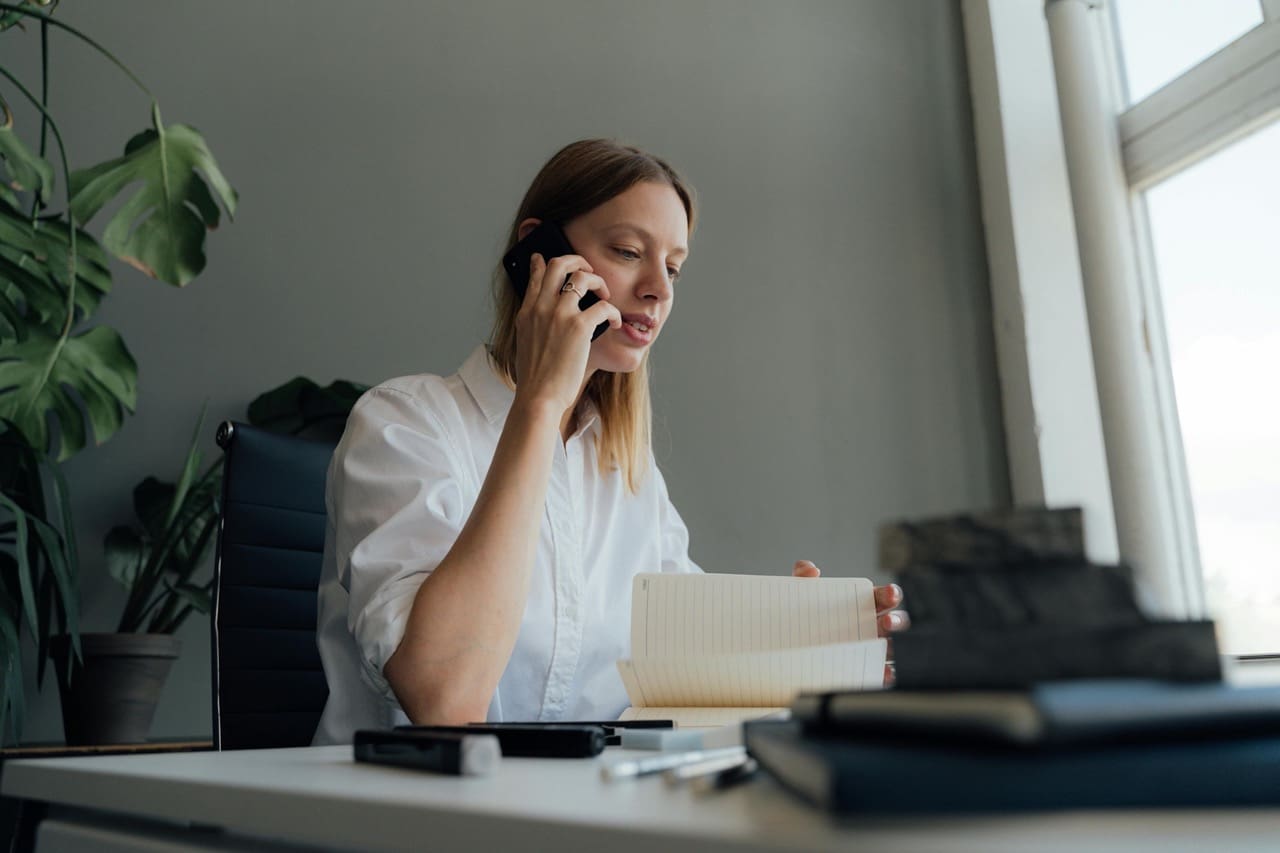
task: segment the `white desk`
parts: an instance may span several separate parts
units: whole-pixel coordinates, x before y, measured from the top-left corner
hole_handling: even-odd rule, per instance
[[[1280,809],[1267,810],[1040,814],[1023,816],[910,819],[859,819],[840,826],[762,777],[735,789],[699,797],[684,789],[669,789],[658,776],[607,785],[599,777],[598,759],[562,760],[505,759],[496,775],[482,778],[448,777],[352,762],[350,746],[295,749],[13,760],[4,764],[2,794],[51,804],[49,816],[40,826],[37,849],[45,851],[150,849],[155,850],[291,850],[311,848],[374,850],[444,849],[661,851],[776,850],[848,848],[863,851],[976,851],[1071,850],[1229,851],[1280,849]],[[602,758],[610,760],[626,754],[611,748]]]

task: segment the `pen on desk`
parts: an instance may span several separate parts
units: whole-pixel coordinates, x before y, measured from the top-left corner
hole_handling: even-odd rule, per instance
[[[657,773],[688,764],[693,764],[710,760],[745,755],[743,746],[732,746],[724,748],[660,754],[637,759],[624,759],[601,765],[601,774],[606,781],[612,781],[623,778],[629,778]]]
[[[722,790],[748,780],[754,776],[760,767],[754,759],[748,757],[741,763],[715,773],[693,779],[690,784],[691,789],[698,794],[702,794],[717,790]]]
[[[732,755],[713,758],[693,763],[685,764],[664,771],[663,776],[667,784],[674,786],[696,779],[713,777],[722,772],[739,766],[749,759],[745,752]]]

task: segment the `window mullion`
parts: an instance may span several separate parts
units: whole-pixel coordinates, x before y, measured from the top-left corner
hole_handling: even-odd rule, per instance
[[[1181,550],[1177,516],[1171,495],[1174,485],[1167,463],[1166,435],[1160,419],[1157,384],[1146,343],[1134,225],[1129,208],[1130,195],[1121,161],[1114,90],[1106,68],[1103,40],[1106,20],[1097,16],[1098,7],[1087,0],[1050,0],[1046,7],[1083,276],[1102,420],[1121,554],[1137,570],[1139,596],[1152,612],[1168,616],[1199,614],[1199,601],[1187,591],[1199,584],[1198,567],[1189,564]]]
[[[1127,181],[1136,190],[1142,190],[1266,123],[1280,110],[1280,17],[1265,22],[1123,113],[1118,120]]]

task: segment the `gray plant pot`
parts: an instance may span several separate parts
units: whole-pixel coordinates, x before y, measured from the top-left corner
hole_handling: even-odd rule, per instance
[[[68,745],[130,744],[146,741],[160,693],[173,663],[180,650],[180,641],[172,635],[139,633],[121,634],[86,634],[81,634],[82,663],[72,669],[69,637],[59,636],[52,639],[53,658],[58,677],[65,736]]]

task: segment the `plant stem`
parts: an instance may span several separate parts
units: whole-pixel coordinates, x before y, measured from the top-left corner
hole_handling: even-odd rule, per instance
[[[48,35],[48,21],[41,21],[41,103],[47,110],[49,102],[49,84],[48,61],[49,48]],[[48,119],[42,117],[38,157],[45,159],[47,147]],[[41,208],[40,193],[33,193],[31,212],[32,225],[36,224],[38,212]]]
[[[155,97],[142,81],[120,60],[113,54],[97,42],[77,29],[47,15],[32,11],[24,6],[0,2],[0,10],[11,11],[43,22],[68,32],[85,42],[107,58],[114,64],[140,89],[154,101]]]
[[[191,613],[193,609],[192,605],[188,604],[171,619],[167,624],[161,625],[155,633],[160,633],[171,634],[177,632],[176,631]]]
[[[47,109],[49,104],[49,31],[48,20],[41,22],[41,102]],[[48,119],[42,117],[39,151],[39,156],[43,159],[46,155],[48,128]]]
[[[151,599],[136,617],[132,619],[127,619],[128,613],[123,614],[117,630],[118,633],[129,633],[135,631],[141,627],[146,617],[157,605],[161,599],[161,596],[157,596]],[[130,603],[132,603],[132,594],[130,597]]]

